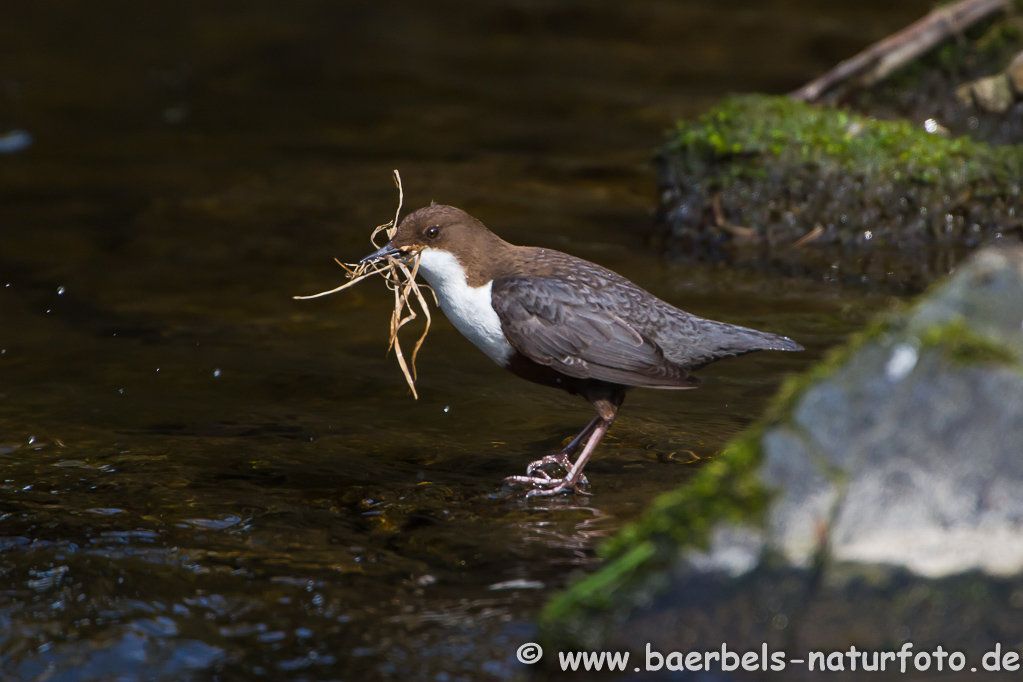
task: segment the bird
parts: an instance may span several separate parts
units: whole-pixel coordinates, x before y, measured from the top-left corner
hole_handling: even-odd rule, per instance
[[[366,264],[389,258],[418,259],[418,272],[433,290],[439,306],[456,329],[492,360],[519,377],[584,398],[598,414],[563,450],[529,463],[525,475],[510,476],[503,481],[510,486],[530,486],[526,496],[550,496],[565,492],[587,494],[584,467],[613,423],[629,389],[634,387],[671,390],[697,389],[701,382],[692,372],[717,360],[762,350],[799,351],[804,347],[787,337],[698,317],[667,303],[606,267],[553,249],[509,244],[464,210],[434,203],[411,213],[401,220],[387,244],[361,260]]]

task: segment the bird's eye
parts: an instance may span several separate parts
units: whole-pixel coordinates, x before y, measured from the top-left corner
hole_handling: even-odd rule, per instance
[[[430,226],[425,232],[426,238],[433,239],[437,237],[439,233],[439,226]]]

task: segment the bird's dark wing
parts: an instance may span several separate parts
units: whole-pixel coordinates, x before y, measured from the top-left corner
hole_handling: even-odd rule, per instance
[[[666,359],[658,345],[614,313],[614,302],[604,293],[589,287],[559,279],[539,277],[504,277],[493,280],[492,305],[500,319],[506,339],[519,352],[536,363],[548,366],[568,376],[583,379],[595,379],[623,385],[657,388],[695,388],[699,382],[682,367]]]

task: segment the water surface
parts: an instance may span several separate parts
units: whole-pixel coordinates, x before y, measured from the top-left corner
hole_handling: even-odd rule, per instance
[[[757,416],[783,376],[800,371],[886,303],[881,295],[665,262],[648,238],[656,199],[648,161],[665,127],[733,90],[785,91],[924,12],[930,3],[696,2],[288,3],[51,3],[13,0],[0,7],[0,133],[24,129],[32,145],[0,159],[0,677],[14,680],[491,679],[520,675],[513,650],[535,633],[531,621],[546,598],[573,576],[595,568],[594,544],[637,515],[655,495],[680,484]],[[587,470],[595,495],[525,502],[501,492],[500,480],[559,446],[593,416],[584,403],[504,374],[439,318],[419,359],[419,401],[413,401],[393,358],[384,356],[390,296],[376,281],[331,298],[297,303],[290,296],[330,288],[342,280],[333,257],[351,260],[369,251],[368,231],[394,214],[391,168],[402,170],[409,209],[435,200],[464,207],[510,241],[562,249],[614,268],[656,294],[694,313],[790,335],[808,347],[804,354],[760,354],[708,367],[699,392],[634,392]]]

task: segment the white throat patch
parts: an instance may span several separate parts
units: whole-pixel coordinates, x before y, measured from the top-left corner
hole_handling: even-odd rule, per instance
[[[499,365],[506,366],[514,351],[501,330],[500,320],[492,307],[491,298],[492,281],[480,287],[468,286],[465,270],[454,255],[446,251],[428,248],[423,250],[420,258],[419,271],[434,290],[441,308],[453,325],[469,340]]]

